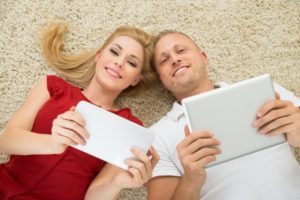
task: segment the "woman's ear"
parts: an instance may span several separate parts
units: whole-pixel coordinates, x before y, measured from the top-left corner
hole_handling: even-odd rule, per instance
[[[143,76],[141,75],[139,75],[131,84],[131,86],[135,86],[142,80]]]
[[[98,51],[96,54],[95,58],[95,62],[97,62],[101,55],[101,51]]]

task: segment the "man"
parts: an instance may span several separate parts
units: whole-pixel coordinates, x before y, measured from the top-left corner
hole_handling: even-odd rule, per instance
[[[203,51],[185,34],[173,31],[166,31],[157,36],[155,43],[153,63],[164,86],[173,93],[177,100],[174,104],[172,110],[151,128],[156,134],[154,145],[161,157],[153,172],[153,176],[148,185],[148,199],[153,200],[183,199],[188,200],[192,199],[211,200],[251,200],[258,199],[262,200],[277,199],[300,199],[300,168],[288,144],[300,147],[300,111],[298,107],[300,102],[293,94],[279,85],[275,85],[275,89],[280,93],[282,99],[286,99],[290,101],[276,99],[265,104],[257,113],[257,119],[252,124],[262,134],[269,136],[285,133],[288,143],[281,144],[213,167],[206,168],[207,164],[215,160],[216,156],[221,153],[220,142],[209,132],[189,132],[180,102],[184,98],[224,86],[212,83],[207,74],[208,59]]]

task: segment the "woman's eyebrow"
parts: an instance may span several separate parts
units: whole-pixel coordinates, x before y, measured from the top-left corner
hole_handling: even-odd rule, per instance
[[[132,54],[131,53],[130,57],[137,59],[140,63],[141,61],[136,55]],[[123,49],[119,44],[115,43],[113,45],[117,47],[121,50],[123,50]]]
[[[116,43],[112,45],[116,46],[121,50],[123,50],[123,48],[118,44]]]

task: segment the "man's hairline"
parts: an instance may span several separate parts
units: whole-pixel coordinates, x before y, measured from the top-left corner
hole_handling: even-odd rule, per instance
[[[190,40],[199,51],[202,52],[201,48],[198,45],[191,37],[184,33],[183,32],[170,29],[168,30],[166,30],[159,33],[154,40],[153,48],[154,52],[152,61],[154,66],[155,71],[157,71],[157,67],[155,63],[155,51],[157,50],[155,50],[158,43],[158,42],[166,36],[173,34],[176,34],[181,35]]]
[[[181,35],[190,40],[195,46],[199,51],[202,51],[198,44],[195,41],[195,40],[188,35],[180,31],[176,31],[171,29],[170,30],[166,30],[159,33],[156,37],[157,37],[159,38],[155,40],[154,47],[154,51],[159,41],[166,36],[173,34],[176,34]]]

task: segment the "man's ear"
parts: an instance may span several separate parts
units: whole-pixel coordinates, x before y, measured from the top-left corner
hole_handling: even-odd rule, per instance
[[[131,84],[131,86],[135,86],[142,80],[143,76],[141,75],[139,75]]]
[[[203,51],[201,51],[200,54],[201,58],[203,62],[207,67],[208,64],[208,58],[205,52]]]

